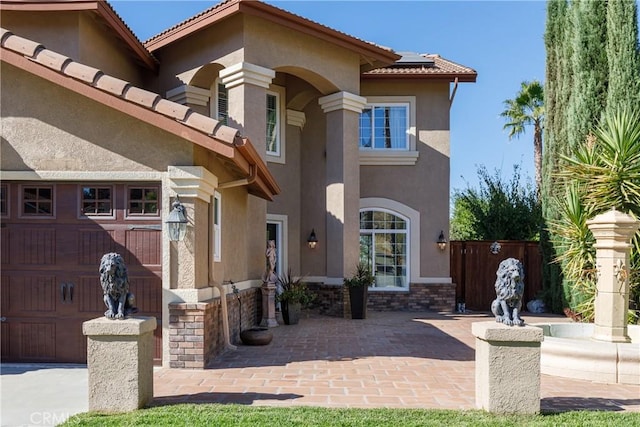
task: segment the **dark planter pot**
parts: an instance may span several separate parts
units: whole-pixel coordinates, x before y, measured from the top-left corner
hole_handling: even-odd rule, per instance
[[[301,310],[301,304],[299,303],[282,302],[282,314],[285,324],[290,325],[294,325],[299,323],[300,316]]]
[[[364,319],[366,318],[368,294],[368,286],[359,286],[357,287],[350,287],[349,290],[351,313],[352,319]]]
[[[273,336],[272,332],[267,328],[253,328],[241,332],[240,337],[242,341],[245,345],[265,345],[269,344],[272,340]]]

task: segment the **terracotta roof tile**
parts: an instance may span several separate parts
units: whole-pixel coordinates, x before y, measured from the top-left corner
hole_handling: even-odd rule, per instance
[[[92,84],[95,82],[97,77],[103,74],[100,70],[77,62],[71,61],[64,67],[63,73],[69,76],[86,82]]]
[[[42,49],[36,53],[34,60],[39,63],[47,67],[55,70],[60,72],[72,61],[69,57],[46,49]]]
[[[156,104],[155,109],[158,112],[164,115],[172,117],[179,121],[184,121],[187,114],[191,111],[190,108],[185,105],[180,104],[164,99],[160,99],[160,101]]]
[[[391,77],[404,77],[429,78],[454,78],[458,77],[461,81],[475,82],[478,73],[472,68],[461,65],[435,54],[422,54],[424,58],[433,60],[432,64],[427,63],[423,64],[396,64],[386,67],[372,70],[363,74],[366,77],[378,77],[382,76]]]
[[[160,99],[161,98],[159,94],[142,89],[135,86],[131,86],[124,92],[124,98],[135,103],[142,105],[148,108],[153,109]]]
[[[33,58],[35,54],[38,50],[44,47],[40,44],[35,42],[18,36],[6,30],[3,34],[2,42],[5,47],[9,49],[24,55],[28,57]]]
[[[121,97],[124,93],[131,85],[129,82],[119,79],[109,75],[101,75],[98,79],[94,84],[96,88],[103,90],[119,97]]]

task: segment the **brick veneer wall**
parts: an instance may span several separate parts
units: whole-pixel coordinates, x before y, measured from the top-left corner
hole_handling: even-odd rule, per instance
[[[455,308],[455,284],[411,284],[409,292],[403,291],[368,291],[368,310],[385,311],[437,311],[452,312]],[[309,284],[309,289],[313,291],[316,295],[313,307],[317,309],[320,314],[342,317],[350,317],[349,296],[342,285]]]
[[[169,333],[170,368],[189,368],[200,369],[204,368],[217,356],[225,350],[221,303],[220,298],[210,300],[198,303],[173,303],[169,305]],[[230,331],[230,341],[235,344],[240,343],[240,305],[242,309],[242,330],[248,329],[258,324],[261,319],[261,290],[257,288],[252,288],[241,291],[238,295],[227,295],[227,302]]]

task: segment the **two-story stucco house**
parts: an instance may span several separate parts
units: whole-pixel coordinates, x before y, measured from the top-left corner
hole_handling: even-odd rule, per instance
[[[319,310],[329,315],[343,315],[343,278],[352,274],[359,260],[369,264],[377,280],[369,293],[369,307],[382,310],[453,310],[455,290],[449,274],[449,252],[435,244],[443,230],[447,236],[449,220],[449,130],[451,101],[459,83],[476,81],[476,71],[435,55],[401,54],[332,29],[261,1],[226,0],[142,43],[106,1],[0,1],[2,125],[0,206],[2,242],[2,360],[83,362],[87,355],[80,324],[104,312],[97,270],[101,254],[113,251],[123,254],[141,315],[155,315],[162,326],[156,332],[156,359],[171,367],[201,367],[238,340],[239,315],[244,326],[259,323],[266,240],[276,240],[277,270],[305,276],[317,293]],[[186,209],[187,230],[183,240],[171,241],[164,225],[177,197]],[[231,280],[240,291],[242,314],[230,286]]]

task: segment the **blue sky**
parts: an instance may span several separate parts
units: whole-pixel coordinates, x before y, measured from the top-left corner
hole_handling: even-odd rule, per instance
[[[286,1],[266,1],[276,6],[359,38],[400,51],[411,51],[421,53],[437,53],[446,58],[475,69],[478,73],[478,82],[459,84],[451,113],[451,189],[463,189],[477,183],[477,165],[485,165],[491,172],[498,168],[506,179],[510,178],[514,164],[521,165],[524,177],[534,180],[532,130],[528,129],[525,135],[511,141],[503,129],[504,121],[499,115],[503,108],[503,101],[514,96],[524,80],[544,80],[545,54],[543,37],[545,27],[546,1],[465,1],[457,0],[435,1],[375,1],[369,0],[349,1],[290,0]],[[167,28],[216,4],[216,0],[180,1],[129,0],[110,2],[136,35],[143,41]]]

